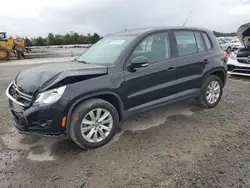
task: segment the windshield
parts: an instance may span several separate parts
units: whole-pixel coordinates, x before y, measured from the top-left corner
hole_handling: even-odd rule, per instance
[[[79,57],[76,60],[80,62],[83,62],[91,64],[113,64],[118,58],[123,51],[130,43],[135,37],[136,36],[110,36],[112,37],[107,37],[102,39],[87,50]]]

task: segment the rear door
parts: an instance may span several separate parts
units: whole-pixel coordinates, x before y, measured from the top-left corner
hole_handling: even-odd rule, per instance
[[[175,70],[176,76],[176,83],[178,83],[178,88],[177,97],[197,95],[199,91],[201,84],[200,85],[203,71],[205,67],[209,60],[206,57],[207,50],[208,50],[203,37],[203,33],[199,31],[189,30],[173,30],[172,35],[176,45],[176,62],[175,66],[176,72]]]

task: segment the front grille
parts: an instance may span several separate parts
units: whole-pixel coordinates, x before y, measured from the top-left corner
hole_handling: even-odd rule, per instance
[[[228,71],[236,73],[239,73],[250,74],[250,68],[244,67],[240,67],[232,65],[228,65],[227,68],[228,66]]]
[[[16,101],[19,103],[25,105],[23,106],[27,106],[31,103],[32,97],[32,96],[23,92],[21,92],[19,88],[14,84],[12,84],[9,88],[9,90],[7,91],[10,96]]]
[[[237,69],[232,72],[239,73],[250,74],[250,70],[241,69]]]
[[[247,58],[237,58],[237,61],[244,64],[250,64],[247,62]]]
[[[237,52],[237,61],[244,64],[250,64],[250,62],[247,61],[247,60],[250,56],[250,50],[246,48],[247,49],[242,49]]]

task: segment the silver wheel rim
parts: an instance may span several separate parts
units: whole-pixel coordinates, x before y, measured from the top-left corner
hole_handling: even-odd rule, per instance
[[[110,133],[112,129],[113,125],[113,118],[110,112],[105,109],[101,108],[96,108],[87,113],[87,114],[83,119],[81,125],[81,133],[84,139],[89,142],[94,143],[100,142],[101,141],[105,139]]]
[[[206,93],[206,97],[207,101],[209,104],[213,104],[217,102],[220,96],[220,89],[221,91],[220,84],[219,85],[218,81],[215,81],[215,80],[211,82],[208,86]]]

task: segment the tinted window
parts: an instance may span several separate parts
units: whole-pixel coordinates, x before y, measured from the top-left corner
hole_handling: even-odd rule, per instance
[[[207,35],[208,34],[202,33],[204,39],[207,47],[207,49],[211,49],[212,47],[211,43]]]
[[[0,39],[4,39],[5,37],[6,36],[2,33],[0,33]]]
[[[80,61],[84,61],[91,64],[113,64],[118,58],[123,51],[135,38],[135,36],[110,36],[112,37],[107,37],[102,39],[96,43],[82,54],[77,60]]]
[[[196,42],[197,42],[198,52],[201,52],[206,51],[206,45],[200,32],[195,32]]]
[[[169,36],[167,32],[163,32],[165,33],[159,33],[151,35],[148,36],[141,41],[132,54],[132,58],[134,58],[138,56],[143,56],[147,57],[150,62],[153,62],[165,60],[170,58],[170,47]]]
[[[193,32],[191,31],[175,31],[174,33],[176,38],[178,50],[179,56],[183,56],[192,54],[197,53],[197,49],[196,40]]]

